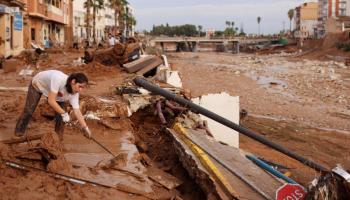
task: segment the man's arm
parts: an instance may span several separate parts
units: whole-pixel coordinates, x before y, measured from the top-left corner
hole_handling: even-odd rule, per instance
[[[80,110],[81,109],[73,109],[74,113],[78,120],[81,126],[85,136],[90,139],[92,138],[92,134],[86,123],[84,118]]]
[[[83,127],[87,127],[87,125],[83,116],[80,110],[81,109],[73,109],[75,115],[78,120],[78,121],[81,126],[81,127],[85,128]]]
[[[66,112],[61,107],[56,101],[57,93],[51,92],[49,92],[48,97],[48,102],[51,107],[58,113],[60,114],[64,114]]]

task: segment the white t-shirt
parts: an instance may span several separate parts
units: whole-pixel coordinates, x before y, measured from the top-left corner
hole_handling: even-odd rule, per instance
[[[73,108],[74,109],[79,109],[79,93],[73,94],[69,94],[67,91],[65,86],[68,78],[68,76],[62,72],[57,70],[46,70],[48,71],[43,71],[39,73],[33,77],[32,82],[33,86],[40,90],[41,93],[47,97],[48,97],[49,92],[57,93],[56,101],[64,102],[65,101],[69,101]]]
[[[116,39],[114,37],[110,37],[112,38],[109,38],[109,44],[110,46],[114,46],[116,43]]]

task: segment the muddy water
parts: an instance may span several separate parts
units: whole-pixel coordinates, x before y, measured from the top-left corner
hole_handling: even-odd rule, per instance
[[[297,153],[318,163],[330,169],[334,167],[338,164],[342,165],[345,169],[350,170],[350,135],[342,133],[338,131],[328,131],[299,125],[293,122],[268,118],[258,118],[249,116],[243,123],[243,126],[251,129],[273,141],[278,143]],[[301,183],[307,186],[314,178],[318,177],[318,173],[313,170],[290,158],[263,145],[252,140],[252,139],[242,136],[240,142],[240,147],[245,150],[249,151],[269,161],[284,165],[285,166],[291,168],[292,178]]]
[[[152,184],[146,175],[146,169],[139,161],[139,154],[137,148],[133,143],[135,140],[131,131],[126,129],[127,130],[118,131],[106,128],[96,122],[88,122],[90,128],[95,139],[115,155],[115,157],[110,154],[99,145],[92,140],[89,140],[81,134],[77,135],[76,129],[74,132],[67,131],[63,139],[65,158],[77,167],[72,173],[89,180],[93,180],[99,183],[113,187],[116,186],[123,186],[135,192],[143,194],[152,192],[151,186]],[[94,168],[96,173],[92,173],[87,167]]]

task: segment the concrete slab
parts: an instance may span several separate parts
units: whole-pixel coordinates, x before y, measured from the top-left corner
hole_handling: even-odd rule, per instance
[[[239,124],[239,97],[235,96],[231,96],[225,92],[218,94],[211,94],[200,96],[202,97],[191,99],[194,103],[203,107],[235,123]],[[236,148],[239,148],[239,133],[205,116],[201,115],[202,120],[207,120],[209,128],[211,132],[216,140],[224,143]]]

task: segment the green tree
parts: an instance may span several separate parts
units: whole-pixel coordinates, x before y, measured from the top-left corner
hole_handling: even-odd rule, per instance
[[[158,26],[153,26],[153,28],[151,32],[151,34],[157,36],[162,35],[173,36],[177,35],[178,36],[196,36],[198,33],[197,29],[195,25],[187,24],[179,26],[165,26],[162,24]]]
[[[231,37],[235,35],[236,31],[235,32],[234,28],[230,27],[228,28],[226,28],[224,32],[225,37]]]
[[[292,20],[294,16],[294,9],[290,9],[288,12],[288,16],[290,20],[290,31],[292,31]]]
[[[260,27],[261,17],[259,16],[257,17],[258,27],[258,32],[260,36]]]

